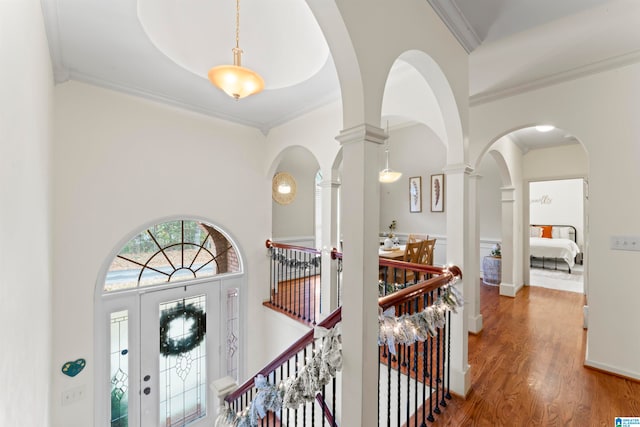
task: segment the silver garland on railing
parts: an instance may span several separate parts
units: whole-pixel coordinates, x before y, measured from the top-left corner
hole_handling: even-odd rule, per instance
[[[321,263],[321,255],[315,255],[314,257],[307,261],[294,258],[288,258],[283,254],[277,251],[270,247],[271,254],[270,255],[271,259],[279,263],[284,266],[305,271],[309,270],[313,267],[316,268],[320,267]]]
[[[445,326],[446,313],[450,311],[457,312],[457,308],[462,307],[463,303],[462,295],[454,286],[458,278],[455,278],[442,288],[441,294],[433,304],[419,312],[409,315],[395,316],[395,307],[391,307],[379,315],[379,334],[378,341],[379,345],[387,345],[391,354],[396,354],[396,344],[412,344],[419,341],[423,342],[429,337],[436,337],[438,328]]]
[[[277,386],[269,383],[264,376],[259,375],[253,380],[258,393],[243,411],[237,413],[227,406],[222,407],[216,422],[215,427],[256,427],[259,423],[259,419],[264,418],[267,412],[277,413],[283,408],[296,409],[303,403],[313,401],[324,385],[328,384],[342,367],[341,338],[339,324],[330,329],[316,327],[314,333],[314,339],[324,338],[322,345],[296,375],[282,382]]]
[[[321,256],[317,255],[307,261],[298,259],[294,257],[290,258],[286,257],[285,255],[274,250],[272,250],[271,257],[273,260],[287,267],[294,268],[302,270],[307,270],[313,267],[320,267],[321,263]]]

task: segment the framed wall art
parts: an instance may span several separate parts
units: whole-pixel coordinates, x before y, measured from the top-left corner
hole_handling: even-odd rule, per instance
[[[411,213],[417,213],[422,211],[422,192],[421,175],[416,177],[409,177],[409,207]]]
[[[431,176],[431,212],[444,212],[444,196],[445,192],[444,183],[444,174],[435,174]]]

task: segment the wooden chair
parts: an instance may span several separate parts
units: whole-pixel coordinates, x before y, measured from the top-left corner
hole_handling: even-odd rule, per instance
[[[422,245],[421,250],[419,261],[420,264],[433,265],[434,247],[435,247],[436,239],[429,240],[424,240]],[[425,274],[424,277],[425,280],[430,278],[432,276],[429,274]]]
[[[407,243],[421,241],[427,240],[429,238],[428,234],[418,234],[412,233],[408,235]]]
[[[423,249],[424,240],[418,240],[420,241],[407,242],[404,255],[403,261],[412,263],[419,264]],[[405,283],[414,282],[417,276],[415,272],[407,270],[405,275],[405,272],[401,272],[403,278]]]

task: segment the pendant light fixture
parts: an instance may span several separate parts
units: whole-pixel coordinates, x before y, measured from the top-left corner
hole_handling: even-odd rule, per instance
[[[211,83],[229,95],[237,100],[261,92],[264,88],[264,80],[259,74],[247,68],[241,66],[241,57],[243,52],[239,45],[239,31],[240,21],[239,12],[240,8],[239,4],[239,0],[236,0],[236,45],[233,49],[234,65],[222,65],[211,68],[208,73],[208,77]]]
[[[382,183],[392,183],[396,181],[401,178],[402,174],[401,172],[396,172],[389,168],[389,125],[387,120],[387,141],[385,142],[385,146],[386,162],[385,167],[379,174],[379,181]]]

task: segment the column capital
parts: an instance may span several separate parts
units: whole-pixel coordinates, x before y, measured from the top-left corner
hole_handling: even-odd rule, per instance
[[[511,186],[500,187],[502,198],[501,196],[501,200],[504,204],[504,202],[515,202],[515,187]]]
[[[443,168],[443,172],[448,175],[459,174],[463,174],[470,175],[475,170],[471,166],[465,163],[460,163],[454,164],[447,165]]]
[[[321,188],[338,188],[342,185],[340,179],[334,178],[336,179],[324,179],[317,185]]]
[[[388,136],[384,130],[384,129],[366,123],[347,129],[342,129],[336,139],[342,145],[349,143],[366,141],[378,144],[382,144],[387,140]]]

